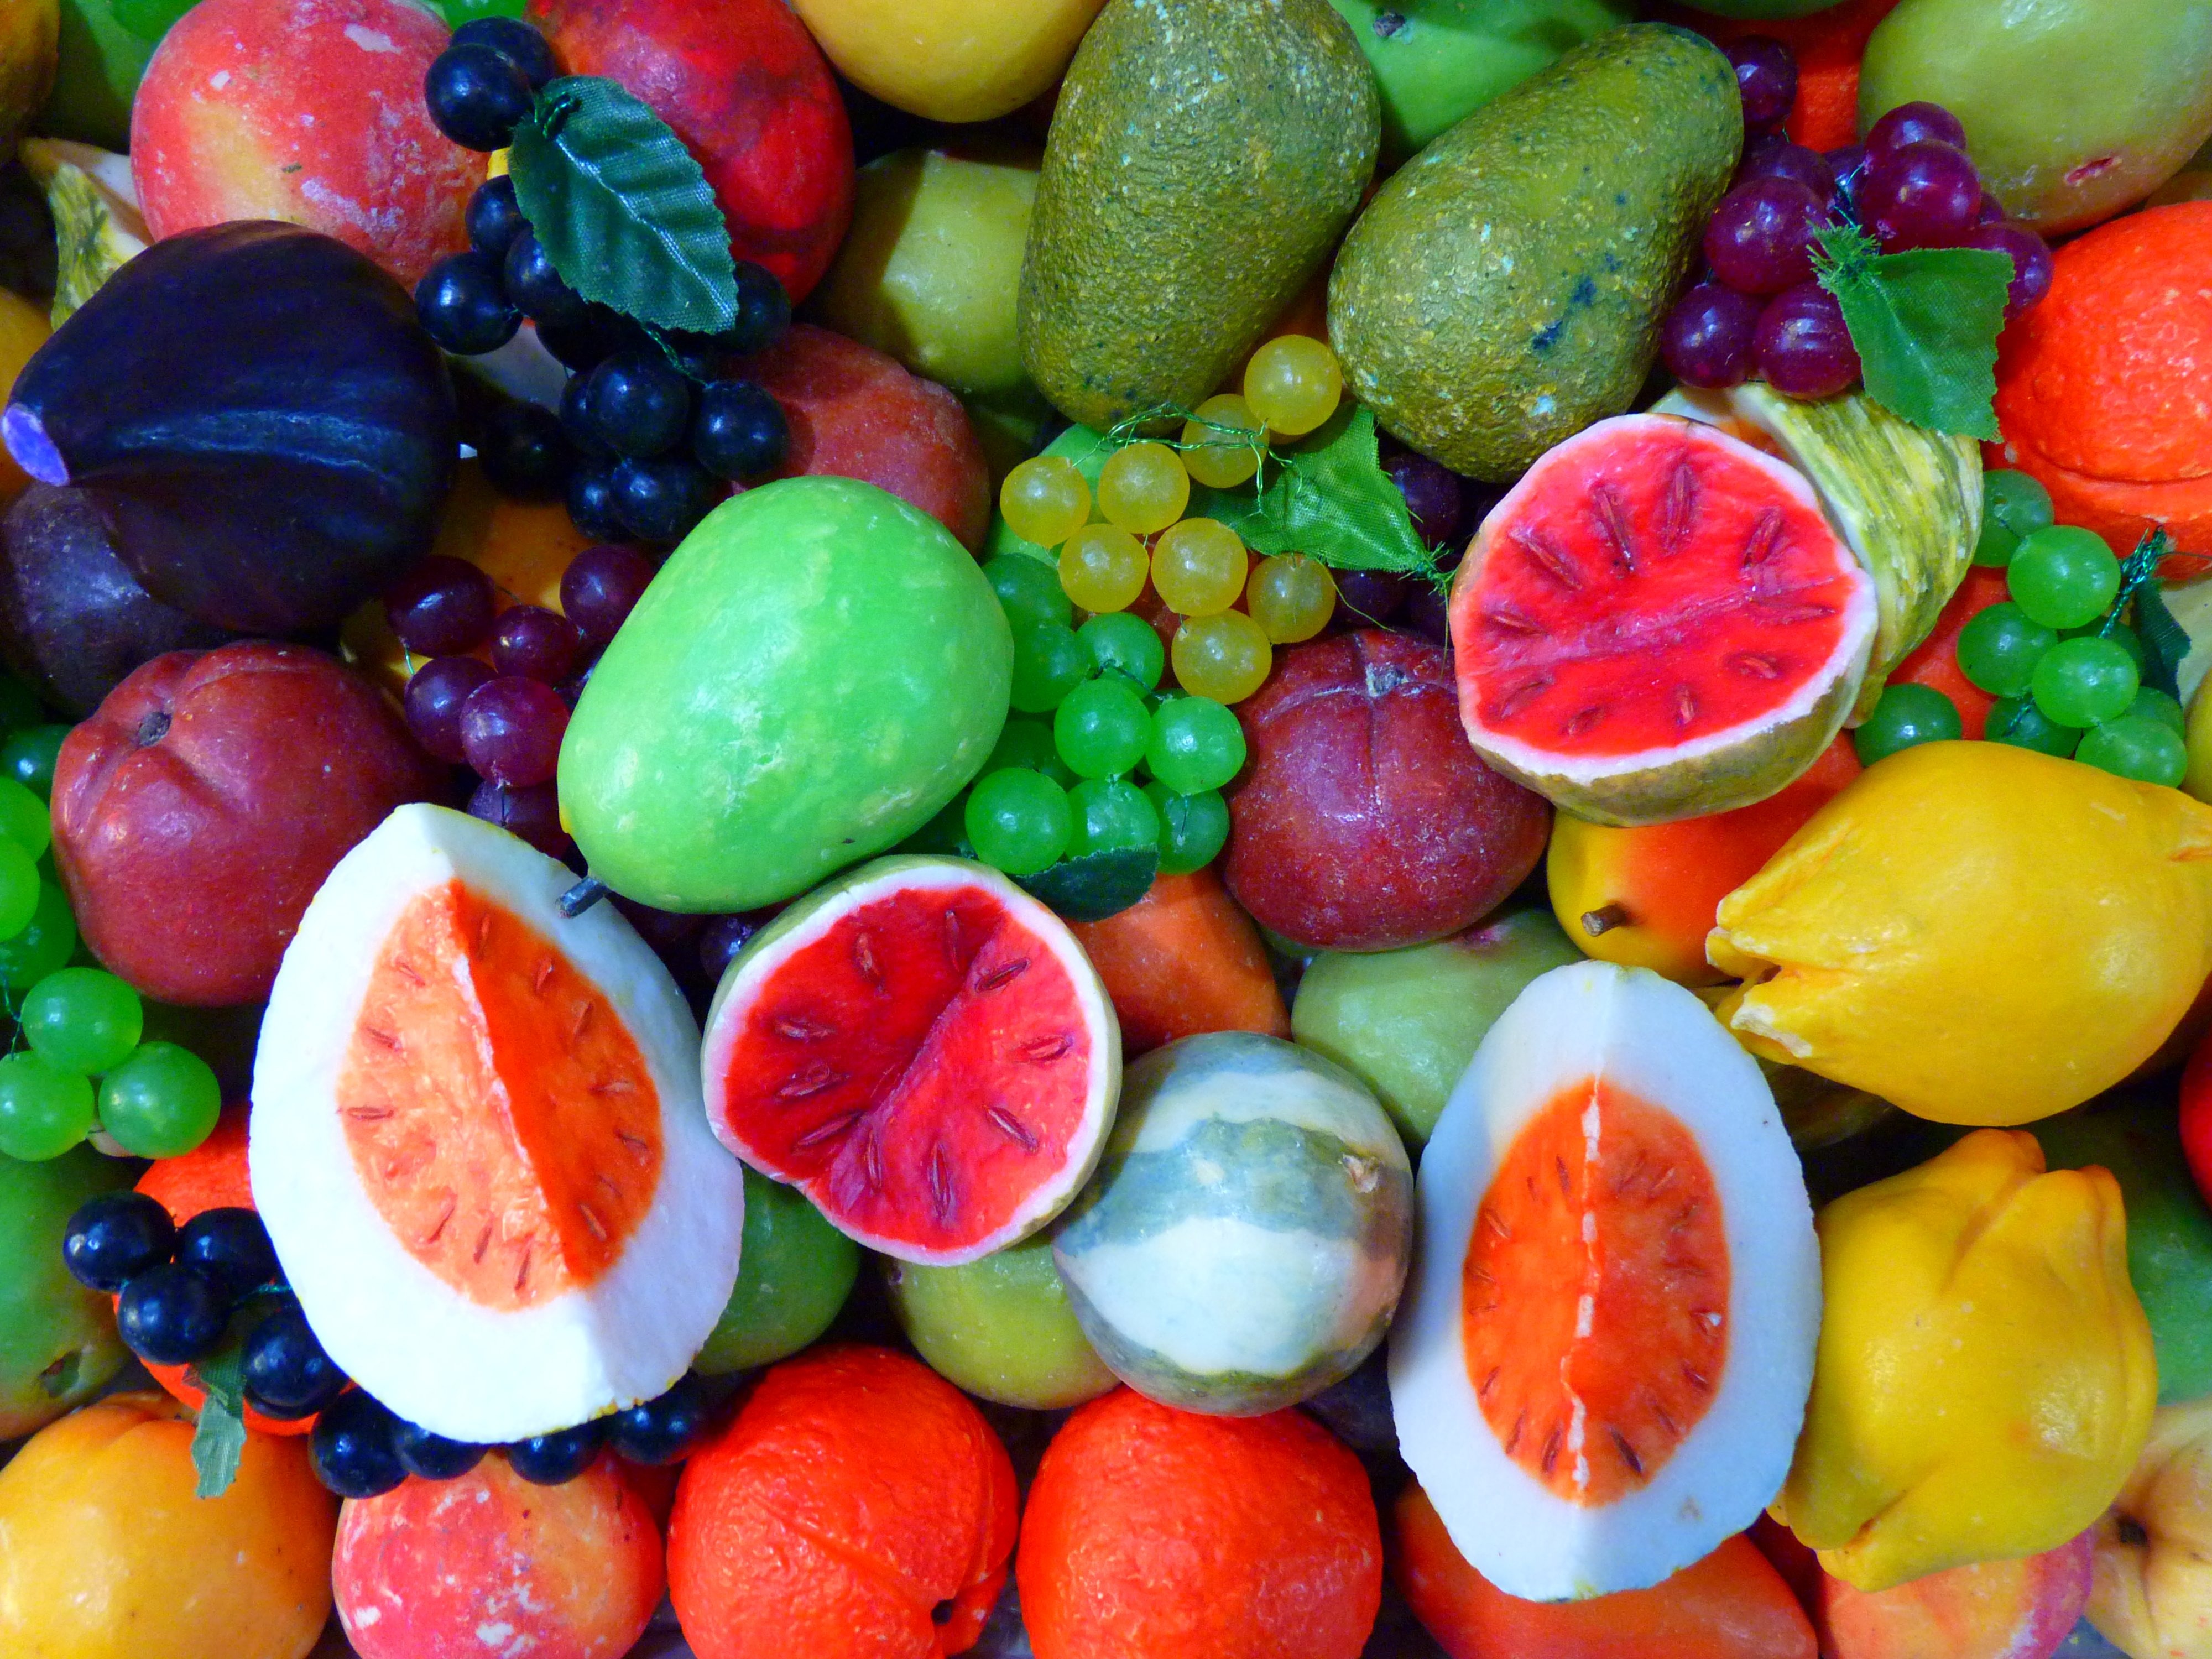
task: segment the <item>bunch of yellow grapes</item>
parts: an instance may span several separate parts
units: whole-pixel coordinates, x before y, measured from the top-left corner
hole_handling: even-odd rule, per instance
[[[1328,568],[1303,553],[1262,558],[1255,566],[1237,532],[1213,518],[1184,518],[1193,481],[1224,489],[1251,480],[1259,462],[1254,446],[1222,429],[1294,438],[1318,428],[1337,409],[1343,391],[1340,368],[1326,343],[1304,337],[1286,335],[1255,351],[1244,379],[1243,393],[1211,398],[1183,428],[1181,448],[1150,440],[1125,445],[1107,458],[1093,488],[1073,460],[1042,456],[1013,468],[1000,490],[1000,509],[1010,531],[1058,553],[1060,584],[1072,604],[1094,615],[1118,612],[1138,602],[1149,579],[1161,602],[1181,617],[1169,653],[1176,680],[1187,693],[1237,703],[1259,690],[1272,668],[1273,646],[1312,639],[1329,623],[1338,598]]]

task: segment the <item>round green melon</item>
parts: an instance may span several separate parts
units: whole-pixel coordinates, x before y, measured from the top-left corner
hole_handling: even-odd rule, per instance
[[[1114,1133],[1099,1170],[1055,1236],[1054,1256],[1079,1324],[1108,1367],[1140,1393],[1174,1407],[1215,1414],[1254,1415],[1289,1407],[1350,1374],[1383,1337],[1407,1275],[1412,1244],[1412,1169],[1403,1145],[1376,1097],[1345,1069],[1296,1045],[1265,1036],[1227,1031],[1188,1038],[1153,1051],[1127,1069]]]
[[[973,559],[939,523],[871,483],[818,476],[781,481],[746,491],[715,509],[672,555],[596,666],[562,744],[558,786],[562,809],[593,875],[619,893],[663,909],[727,913],[779,902],[905,839],[947,805],[987,759],[1006,716],[1012,643],[1002,608]]]

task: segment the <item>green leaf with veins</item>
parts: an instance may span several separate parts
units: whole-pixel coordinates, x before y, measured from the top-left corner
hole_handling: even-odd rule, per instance
[[[1265,554],[1303,552],[1335,568],[1384,571],[1439,580],[1436,556],[1422,544],[1397,483],[1381,467],[1374,414],[1364,406],[1348,404],[1310,438],[1274,457],[1275,474],[1250,507],[1226,520],[1254,550]]]
[[[1864,232],[1847,223],[1822,229],[1814,264],[1820,284],[1838,300],[1860,362],[1866,392],[1878,403],[1908,422],[1935,431],[1995,441],[2000,434],[1993,408],[1996,343],[2014,268],[2008,255],[1977,249],[1940,247],[1881,255]]]

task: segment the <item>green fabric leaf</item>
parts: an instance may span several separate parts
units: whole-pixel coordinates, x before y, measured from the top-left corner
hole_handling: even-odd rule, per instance
[[[235,1480],[247,1436],[243,1419],[243,1338],[236,1322],[221,1346],[191,1365],[188,1378],[204,1390],[205,1397],[199,1407],[191,1450],[197,1476],[196,1496],[204,1500],[222,1496]]]
[[[2189,635],[2166,605],[2158,574],[2161,561],[2173,551],[2171,538],[2162,528],[2154,528],[2145,534],[2123,563],[2121,586],[2099,632],[2108,636],[2131,609],[2135,629],[2146,651],[2141,682],[2169,695],[2179,696],[2179,670],[2192,646]]]
[[[1435,577],[1436,559],[1419,540],[1400,489],[1380,465],[1374,416],[1365,406],[1351,406],[1298,447],[1278,457],[1279,471],[1249,509],[1228,521],[1252,550],[1265,554],[1302,552],[1336,568],[1377,570]]]
[[[1883,256],[1861,229],[1844,224],[1823,230],[1815,264],[1821,285],[1837,298],[1861,363],[1865,390],[1875,400],[1907,421],[1935,431],[1994,441],[2000,435],[1993,408],[1996,345],[2013,270],[2008,256],[1980,249],[1921,249]]]
[[[1130,908],[1144,897],[1157,874],[1159,858],[1157,846],[1104,851],[1063,860],[1036,875],[1018,879],[1018,884],[1066,920],[1077,922],[1097,921]]]
[[[714,334],[727,331],[737,319],[737,292],[726,224],[697,161],[652,109],[610,78],[572,76],[550,81],[515,134],[509,161],[518,202],[562,278],[581,295],[653,326]]]

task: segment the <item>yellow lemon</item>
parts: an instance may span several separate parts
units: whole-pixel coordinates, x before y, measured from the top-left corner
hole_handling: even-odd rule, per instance
[[[998,0],[793,0],[795,9],[836,68],[849,80],[888,104],[926,118],[945,122],[976,122],[1006,115],[1045,92],[1060,76],[1104,0],[1027,0],[1017,6]]]
[[[2012,1127],[2068,1109],[2119,1082],[2156,1050],[2189,1008],[2212,967],[2212,809],[2175,790],[2130,781],[2081,764],[1992,742],[1919,744],[1880,763],[1821,810],[1750,880],[1721,902],[1707,953],[1717,968],[1747,983],[1720,1012],[1753,1052],[1865,1090],[1927,1119],[1957,1124]]]

